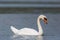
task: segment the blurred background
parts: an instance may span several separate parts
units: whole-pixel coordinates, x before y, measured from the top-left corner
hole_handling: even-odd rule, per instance
[[[32,28],[38,31],[37,25],[36,20],[37,22],[37,17],[42,14],[47,16],[48,20],[48,24],[46,25],[44,25],[43,21],[41,24],[44,32],[44,36],[43,39],[41,39],[42,40],[60,40],[60,0],[0,0],[0,40],[12,40],[10,37],[15,34],[11,31],[10,26],[12,26],[12,25],[18,29],[24,28],[25,27]],[[21,40],[17,38],[16,38],[16,40]],[[32,39],[30,38],[29,40],[32,40],[33,38]],[[24,38],[23,40],[25,40]],[[14,40],[15,40],[15,39],[14,38]],[[38,39],[39,40],[40,40],[40,39]]]
[[[3,13],[9,13],[7,14],[12,13],[21,13],[19,12],[24,13],[59,13],[60,11],[60,0],[0,0],[0,12]]]

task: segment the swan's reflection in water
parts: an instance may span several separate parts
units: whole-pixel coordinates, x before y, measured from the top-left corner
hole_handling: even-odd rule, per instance
[[[25,35],[21,36],[17,35],[19,36],[16,35],[10,38],[13,40],[60,40],[60,36],[33,36],[35,35],[32,36],[28,35],[30,36]]]
[[[21,35],[14,35],[12,38],[12,40],[43,40],[43,37],[41,36],[37,36],[31,35],[33,36],[29,35],[30,36],[25,35],[19,36]]]

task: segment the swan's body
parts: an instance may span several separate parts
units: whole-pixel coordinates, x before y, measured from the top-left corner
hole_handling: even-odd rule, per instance
[[[46,16],[42,15],[40,15],[37,20],[37,23],[39,31],[38,33],[36,30],[29,28],[24,28],[19,30],[12,26],[11,25],[11,30],[12,30],[14,34],[19,35],[42,35],[43,33],[42,26],[41,28],[40,21],[41,19],[46,21],[43,22],[47,23]],[[45,19],[44,20],[44,18],[45,18]]]
[[[11,29],[14,29],[12,30],[15,34],[20,35],[38,35],[38,32],[33,29],[29,28],[25,28],[18,30],[12,26],[11,25]]]

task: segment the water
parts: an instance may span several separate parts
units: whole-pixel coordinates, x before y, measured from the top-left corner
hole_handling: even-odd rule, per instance
[[[37,18],[40,14],[0,14],[0,40],[60,40],[60,14],[43,14],[47,16],[48,20],[48,24],[46,26],[43,22],[42,20],[41,24],[44,32],[44,36],[33,36],[35,35],[30,36],[24,35],[26,36],[22,35],[24,36],[15,35],[15,37],[13,37],[14,35],[15,34],[11,31],[10,26],[12,25],[16,27],[18,29],[24,28],[25,27],[32,28],[38,31],[37,24],[36,22]]]

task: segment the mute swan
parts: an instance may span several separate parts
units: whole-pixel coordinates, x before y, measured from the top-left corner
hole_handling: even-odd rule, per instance
[[[19,30],[12,26],[11,27],[12,32],[17,35],[42,35],[43,33],[42,26],[41,28],[40,20],[43,20],[46,25],[47,23],[47,17],[43,15],[41,15],[37,18],[37,22],[38,30],[40,31],[33,30],[35,29],[28,28],[24,28]]]

